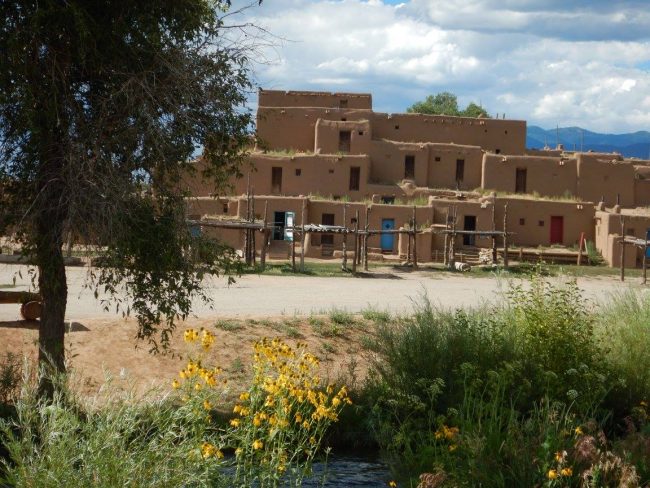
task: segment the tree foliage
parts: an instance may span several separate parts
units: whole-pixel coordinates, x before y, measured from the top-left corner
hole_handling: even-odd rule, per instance
[[[416,113],[436,115],[461,116],[466,117],[482,117],[489,118],[487,111],[482,107],[471,101],[464,110],[459,109],[457,97],[455,94],[448,92],[442,92],[435,95],[429,95],[424,101],[420,101],[407,108],[407,113]]]
[[[104,266],[92,276],[98,291],[106,291],[139,318],[139,336],[154,340],[161,329],[163,344],[176,320],[188,315],[192,298],[201,294],[200,282],[204,275],[228,271],[234,261],[224,246],[192,238],[185,222],[181,177],[195,170],[191,158],[203,150],[203,176],[212,180],[216,190],[237,172],[249,140],[251,114],[242,108],[250,86],[247,53],[225,43],[223,17],[230,5],[212,0],[26,0],[0,3],[0,233],[12,233],[39,268],[39,287],[44,304],[39,336],[41,359],[49,358],[56,368],[63,369],[63,330],[67,292],[62,246],[68,235],[73,235],[76,242],[100,245],[105,251]],[[124,294],[133,298],[122,303]]]

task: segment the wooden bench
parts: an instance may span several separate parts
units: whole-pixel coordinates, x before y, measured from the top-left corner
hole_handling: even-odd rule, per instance
[[[0,304],[21,304],[21,308],[20,310],[22,317],[26,320],[35,320],[40,318],[42,310],[42,299],[39,294],[35,293],[20,291],[0,291]]]

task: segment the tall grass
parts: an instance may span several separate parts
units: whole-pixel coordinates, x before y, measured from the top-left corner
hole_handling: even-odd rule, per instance
[[[643,459],[643,453],[650,452],[650,427],[646,401],[650,394],[650,301],[638,295],[625,295],[604,310],[596,313],[592,304],[583,298],[575,283],[553,284],[536,275],[526,286],[514,286],[504,304],[470,310],[448,311],[434,308],[425,297],[419,301],[411,317],[403,317],[390,324],[377,323],[375,337],[368,346],[375,357],[364,392],[368,426],[402,478],[413,481],[420,472],[429,472],[448,479],[452,486],[572,486],[578,484],[578,474],[588,476],[608,466],[620,466],[610,474],[618,481],[629,474],[633,480],[645,465],[632,466],[625,459]],[[614,451],[610,439],[621,435],[622,424],[642,437],[626,453]],[[595,451],[588,461],[580,458],[579,435],[592,435]],[[631,415],[642,420],[632,427]]]

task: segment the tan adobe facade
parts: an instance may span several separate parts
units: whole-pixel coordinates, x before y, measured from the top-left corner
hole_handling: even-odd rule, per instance
[[[420,261],[440,261],[445,238],[434,231],[448,224],[448,215],[455,212],[457,229],[489,231],[494,228],[493,219],[502,227],[505,214],[513,246],[577,246],[581,234],[596,245],[609,265],[617,264],[621,215],[631,222],[626,231],[642,237],[650,226],[650,212],[642,209],[650,204],[650,161],[629,160],[615,154],[565,152],[561,150],[537,151],[525,150],[526,121],[373,112],[371,95],[364,94],[259,90],[256,148],[251,152],[243,178],[232,181],[232,192],[214,196],[212,188],[198,176],[188,177],[181,188],[189,193],[188,214],[194,219],[246,217],[248,184],[255,197],[255,214],[260,217],[266,205],[269,220],[277,225],[271,248],[282,254],[289,247],[282,230],[289,212],[297,226],[304,207],[305,223],[349,226],[359,211],[361,226],[365,226],[366,208],[370,208],[368,226],[375,229],[398,228],[409,225],[415,204],[418,226],[428,229],[417,242]],[[342,246],[342,235],[312,235],[305,244],[307,257],[330,256]],[[373,235],[368,244],[374,251],[386,254],[403,254],[400,236]],[[242,248],[242,231],[203,227],[203,231],[221,239],[236,248]],[[469,251],[490,247],[490,239],[456,236],[457,247]],[[625,265],[639,266],[641,251],[630,251]]]

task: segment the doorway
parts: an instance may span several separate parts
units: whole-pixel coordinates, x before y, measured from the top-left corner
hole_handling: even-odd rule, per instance
[[[563,216],[551,216],[550,229],[550,244],[563,244],[564,241],[563,236],[563,227],[564,229],[563,220]]]
[[[331,226],[335,225],[334,222],[335,218],[334,214],[330,213],[322,213],[321,224]],[[321,245],[334,245],[334,234],[321,234]]]
[[[516,172],[515,193],[526,193],[527,168],[516,168]]]
[[[464,221],[463,230],[468,231],[476,231],[476,216],[470,215],[464,215]],[[468,246],[475,246],[475,241],[476,235],[464,234],[463,237],[463,245]]]
[[[273,236],[273,240],[284,240],[285,226],[285,211],[274,211],[274,223]]]
[[[381,233],[381,248],[382,252],[389,251],[393,251],[394,245],[394,234],[390,233]],[[390,230],[394,229],[395,225],[394,219],[382,219],[382,230]]]

